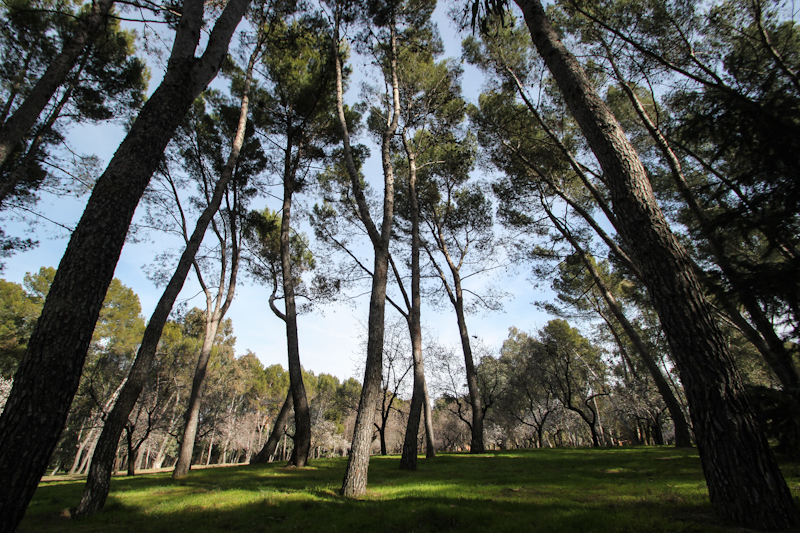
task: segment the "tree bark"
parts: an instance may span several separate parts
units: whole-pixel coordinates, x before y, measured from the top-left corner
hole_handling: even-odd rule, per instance
[[[42,311],[14,380],[14,386],[0,420],[0,486],[4,487],[0,500],[0,531],[13,531],[19,523],[45,469],[63,428],[69,408],[78,386],[83,365],[94,327],[123,245],[135,209],[174,131],[195,98],[213,79],[227,54],[228,43],[248,4],[248,0],[233,0],[229,2],[211,33],[204,54],[199,58],[194,57],[202,25],[203,3],[198,0],[187,0],[179,25],[167,71],[162,83],[147,102],[95,187],[61,261]]]
[[[484,418],[481,403],[476,369],[473,360],[469,335],[466,324],[463,302],[463,295],[460,276],[454,270],[454,286],[456,298],[456,303],[455,307],[464,357],[469,398],[471,409],[471,441],[470,454],[485,453],[483,434]]]
[[[249,104],[249,92],[254,64],[260,50],[258,47],[250,57],[244,86],[237,129],[228,160],[215,187],[211,201],[201,214],[176,268],[148,322],[137,355],[126,382],[113,408],[105,422],[88,475],[82,498],[75,513],[78,517],[91,515],[103,508],[109,489],[114,456],[121,432],[142,391],[157,350],[158,344],[174,303],[182,288],[210,222],[220,207],[224,193],[233,174],[243,142]]]
[[[425,382],[424,365],[422,357],[421,307],[420,274],[420,245],[419,206],[416,187],[416,154],[410,149],[404,132],[402,138],[409,165],[409,194],[411,209],[411,304],[408,320],[412,349],[413,373],[414,378],[412,396],[404,439],[400,464],[400,469],[413,470],[417,469],[418,440],[419,428],[425,394]]]
[[[705,210],[700,204],[685,178],[680,161],[667,140],[650,118],[636,94],[627,83],[613,58],[609,52],[609,59],[620,85],[643,123],[667,161],[677,188],[696,220],[701,233],[706,240],[718,266],[731,285],[737,297],[749,315],[763,341],[754,344],[781,383],[785,390],[796,393],[800,387],[800,376],[783,341],[777,334],[773,325],[753,292],[747,285],[731,261],[725,249],[723,237],[713,226]],[[730,295],[724,293],[717,295],[721,298],[729,299]]]
[[[197,433],[202,396],[205,389],[205,380],[208,364],[221,318],[209,308],[207,312],[204,341],[199,356],[194,375],[188,404],[184,419],[185,423],[176,464],[173,473],[173,479],[179,479],[188,475],[191,465]]]
[[[337,84],[337,110],[344,143],[346,165],[361,220],[370,236],[375,254],[368,320],[368,337],[365,373],[360,401],[354,429],[353,439],[341,491],[342,496],[353,497],[364,495],[366,491],[374,415],[381,392],[381,388],[386,290],[388,278],[389,250],[394,210],[394,176],[391,160],[390,145],[398,126],[400,107],[397,68],[397,47],[394,14],[391,18],[389,58],[393,107],[382,137],[382,160],[384,183],[383,216],[380,233],[372,221],[360,179],[353,160],[343,105],[342,69],[339,47],[339,20],[337,12],[334,43]]]
[[[262,449],[251,459],[250,463],[252,464],[269,462],[275,453],[281,437],[285,431],[285,427],[292,407],[293,397],[291,390],[290,390],[273,425],[273,429],[267,441]]]
[[[291,127],[288,127],[284,171],[284,193],[280,233],[280,245],[282,280],[285,303],[285,320],[287,340],[288,363],[290,379],[290,390],[292,395],[295,415],[295,428],[294,444],[290,464],[297,467],[306,466],[311,442],[311,423],[308,402],[304,385],[300,360],[296,305],[295,303],[294,278],[292,272],[290,238],[292,197],[295,185],[295,168],[292,162],[292,140]]]
[[[423,398],[424,418],[426,429],[425,433],[426,437],[426,458],[436,458],[435,442],[435,438],[433,424],[433,418],[431,404],[427,386],[427,381],[423,385]]]
[[[57,89],[63,84],[81,54],[103,27],[115,0],[95,0],[90,11],[82,23],[79,30],[64,42],[61,52],[56,56],[23,102],[0,128],[0,166],[4,163],[15,147],[31,129]]]
[[[579,63],[564,47],[548,20],[539,0],[515,0],[522,10],[534,44],[547,65],[604,172],[622,238],[642,273],[679,369],[689,403],[699,450],[713,508],[724,518],[745,526],[778,529],[794,528],[800,525],[800,517],[779,468],[755,419],[740,376],[695,275],[689,256],[672,232],[656,201],[645,170],[614,116],[596,93]]]

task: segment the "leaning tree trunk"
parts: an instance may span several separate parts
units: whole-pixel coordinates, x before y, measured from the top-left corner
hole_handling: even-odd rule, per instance
[[[273,425],[273,429],[267,441],[261,451],[251,459],[250,463],[252,464],[269,462],[271,458],[275,453],[281,437],[285,432],[285,427],[288,421],[292,406],[293,396],[290,390]]]
[[[217,316],[217,312],[206,317],[205,336],[194,374],[187,410],[185,414],[185,423],[177,461],[173,473],[173,478],[178,479],[188,475],[192,460],[199,422],[199,416],[202,398],[205,389],[207,368],[221,317]]]
[[[76,510],[76,516],[88,516],[102,509],[109,491],[113,461],[121,432],[144,386],[164,328],[175,301],[182,288],[210,222],[219,208],[225,191],[235,168],[243,141],[247,119],[252,72],[259,48],[251,56],[244,85],[239,119],[229,158],[215,187],[211,201],[201,214],[173,275],[167,285],[147,325],[135,360],[125,384],[112,410],[106,420],[89,471],[82,498]]]
[[[219,326],[231,305],[234,298],[239,264],[239,237],[237,229],[238,203],[238,194],[236,188],[233,188],[233,202],[227,212],[231,244],[230,269],[228,276],[226,290],[227,239],[215,228],[215,232],[219,240],[221,263],[218,280],[219,284],[213,297],[210,289],[205,283],[198,262],[194,262],[195,271],[206,298],[206,318],[204,342],[199,356],[193,379],[177,461],[173,473],[173,479],[179,479],[189,474],[199,422],[199,413],[206,382],[207,367]]]
[[[472,414],[470,454],[485,453],[483,433],[484,420],[476,369],[473,360],[469,335],[466,324],[463,302],[463,295],[461,287],[461,281],[459,275],[454,270],[454,285],[456,296],[455,306],[459,331],[465,362],[466,374],[469,398]]]
[[[627,83],[612,56],[609,56],[611,64],[622,88],[648,131],[669,165],[673,181],[697,222],[701,233],[706,240],[718,266],[733,288],[735,295],[749,315],[757,331],[761,336],[761,341],[754,344],[778,379],[785,390],[797,394],[800,387],[800,377],[793,362],[791,354],[779,336],[753,291],[746,283],[726,252],[723,235],[717,230],[687,182],[680,161],[667,140],[645,110],[637,95]],[[724,299],[729,299],[730,295],[724,293],[719,296]]]
[[[622,238],[643,276],[674,356],[687,394],[699,450],[713,508],[724,518],[746,526],[777,529],[800,527],[800,517],[779,468],[755,419],[741,379],[718,325],[714,322],[712,309],[705,299],[686,250],[679,243],[658,205],[641,161],[613,115],[596,93],[579,63],[564,47],[548,20],[539,0],[515,0],[522,10],[534,44],[548,67],[603,170]]]
[[[601,294],[609,309],[620,324],[647,368],[673,420],[675,431],[675,440],[676,447],[691,447],[691,431],[678,401],[650,351],[623,312],[621,307],[603,280],[593,260],[583,249],[579,242],[565,226],[561,224],[548,207],[543,204],[547,214],[560,233],[564,236],[571,245],[588,271],[593,282]]]
[[[203,57],[195,58],[203,16],[203,2],[188,0],[183,4],[183,12],[164,79],[145,105],[103,174],[99,178],[60,264],[42,311],[14,380],[14,385],[0,421],[0,531],[13,531],[21,520],[59,438],[80,379],[84,361],[104,297],[113,275],[135,209],[175,130],[196,97],[213,79],[226,56],[230,39],[249,4],[249,0],[231,0],[210,33]]]

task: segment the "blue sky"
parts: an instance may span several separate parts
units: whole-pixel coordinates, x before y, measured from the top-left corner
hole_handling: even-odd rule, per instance
[[[301,358],[305,369],[333,374],[342,379],[353,376],[359,379],[363,356],[359,339],[365,329],[368,295],[363,295],[348,305],[331,305],[299,318]],[[241,275],[237,295],[228,315],[233,320],[237,354],[244,354],[248,349],[256,353],[265,365],[280,363],[286,368],[285,326],[268,310],[268,289],[253,284],[246,276]],[[528,331],[543,327],[549,318],[532,305],[532,301],[546,299],[551,293],[535,290],[527,279],[529,270],[524,265],[495,282],[502,289],[515,295],[505,301],[503,312],[468,317],[469,331],[495,350],[499,349],[511,326]],[[35,272],[42,266],[57,267],[67,243],[69,232],[44,220],[39,225],[30,226],[26,223],[7,224],[7,234],[21,236],[25,230],[40,243],[36,249],[8,258],[3,278],[20,284],[26,272]],[[114,275],[139,295],[144,316],[148,318],[162,292],[145,275],[141,268],[166,247],[177,246],[176,242],[164,235],[152,234],[147,242],[126,244]],[[73,128],[68,141],[79,152],[96,154],[106,164],[125,135],[118,124],[109,123],[100,125]],[[49,218],[71,228],[77,223],[87,199],[45,195],[36,208]],[[423,310],[423,324],[427,334],[460,350],[455,315],[448,309],[433,309],[427,306]],[[435,15],[446,47],[446,57],[459,57],[460,41],[446,15],[446,6],[440,5]],[[475,101],[483,83],[481,73],[465,64],[464,91],[468,100]],[[192,273],[181,295],[182,301],[200,293]],[[374,155],[364,173],[380,177],[380,164]],[[152,92],[161,76],[159,67],[153,66]],[[189,299],[189,306],[205,306],[202,297]],[[353,82],[348,96],[354,99],[358,93],[358,82]],[[264,200],[257,200],[252,207],[277,206]],[[354,71],[366,72],[367,66],[360,65]],[[488,280],[475,279],[480,284]]]

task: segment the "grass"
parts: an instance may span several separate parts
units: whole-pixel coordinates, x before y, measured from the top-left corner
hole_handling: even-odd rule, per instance
[[[368,494],[361,500],[350,500],[338,496],[346,459],[321,459],[304,469],[292,469],[276,464],[194,470],[185,480],[173,481],[169,472],[115,478],[103,513],[79,521],[71,520],[67,508],[77,506],[82,490],[83,480],[61,480],[41,482],[18,533],[47,532],[217,532],[378,531],[383,533],[456,531],[461,532],[577,531],[584,532],[728,532],[737,530],[719,522],[712,513],[696,450],[678,450],[664,446],[608,449],[553,449],[497,452],[480,455],[444,454],[432,460],[420,458],[417,472],[399,471],[399,457],[373,457],[370,465]],[[800,463],[783,463],[783,472],[796,499],[800,496]]]

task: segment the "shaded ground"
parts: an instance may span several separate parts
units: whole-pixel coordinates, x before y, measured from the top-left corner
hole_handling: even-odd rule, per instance
[[[433,460],[420,459],[418,472],[399,471],[399,457],[374,457],[370,466],[368,495],[362,500],[347,500],[337,495],[346,464],[346,459],[320,459],[307,469],[291,469],[277,464],[193,470],[185,480],[173,481],[169,472],[114,478],[104,513],[77,522],[69,518],[68,508],[78,505],[83,480],[49,478],[41,483],[18,532],[185,532],[377,531],[389,533],[454,531],[463,532],[575,531],[586,532],[714,532],[749,531],[720,523],[712,514],[697,452],[664,447],[604,449],[555,449],[488,453],[483,455],[445,454]],[[796,501],[800,495],[800,462],[783,462],[783,470]]]

